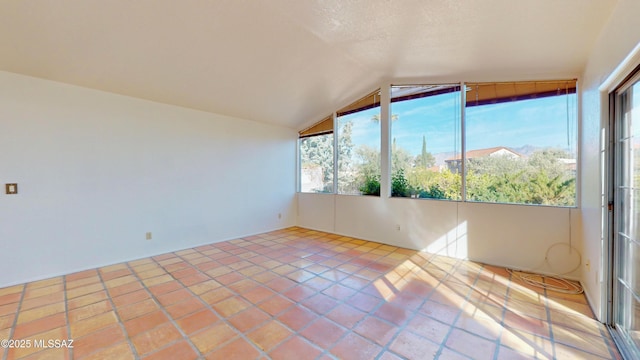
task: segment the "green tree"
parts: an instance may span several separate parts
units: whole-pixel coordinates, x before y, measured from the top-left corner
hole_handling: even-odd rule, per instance
[[[340,125],[338,136],[338,191],[341,193],[353,193],[357,192],[358,188],[355,184],[355,170],[352,158],[354,147],[352,136],[353,123],[351,121],[347,121]]]
[[[330,134],[303,138],[300,142],[300,149],[301,165],[302,169],[320,168],[322,172],[323,189],[316,189],[316,191],[325,192],[331,192],[333,187],[333,174],[334,164],[333,141],[333,136]]]
[[[431,153],[427,151],[426,137],[423,134],[423,138],[421,154],[416,157],[415,162],[415,166],[417,167],[428,168],[432,167],[435,163],[436,161],[434,157]]]

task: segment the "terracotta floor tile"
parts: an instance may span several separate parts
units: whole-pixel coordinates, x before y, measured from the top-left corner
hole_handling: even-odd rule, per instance
[[[54,329],[31,336],[25,339],[19,339],[21,340],[30,341],[32,345],[37,341],[41,343],[47,344],[49,340],[63,340],[68,341],[69,339],[66,327],[61,327]],[[29,347],[9,348],[7,354],[7,359],[15,359],[19,358],[42,351],[42,347],[33,345]]]
[[[606,340],[599,336],[594,336],[590,334],[556,325],[557,326],[553,326],[553,334],[556,345],[559,343],[580,349],[580,350],[603,357],[607,357],[610,356],[609,351],[609,345]]]
[[[93,284],[98,283],[101,281],[100,277],[97,275],[95,275],[72,281],[67,280],[65,288],[66,286],[67,291],[76,288]]]
[[[123,307],[147,300],[151,300],[151,295],[143,289],[135,291],[115,297],[112,297],[112,301],[116,307]]]
[[[297,285],[287,290],[283,293],[286,297],[296,302],[299,302],[315,294],[316,290],[307,286],[300,284],[302,285]]]
[[[171,264],[173,265],[167,266],[167,270],[171,272],[171,273],[174,278],[179,279],[189,276],[194,275],[198,273],[198,270],[195,269],[187,266],[188,265],[184,264],[185,267],[180,267],[180,270],[174,271],[170,270],[171,266],[175,265],[176,264]]]
[[[272,290],[264,286],[258,286],[242,294],[242,296],[254,304],[257,304],[275,295],[277,293]]]
[[[175,319],[177,319],[197,311],[204,308],[204,304],[196,297],[192,297],[186,300],[172,305],[166,308],[166,311]]]
[[[303,338],[299,336],[294,336],[277,347],[269,353],[270,357],[275,360],[302,359],[315,359],[323,352],[315,346],[311,344]]]
[[[404,308],[393,305],[389,303],[384,303],[373,313],[378,317],[399,326],[403,325],[413,315],[410,311]]]
[[[390,349],[396,353],[410,359],[430,359],[435,358],[435,356],[440,347],[439,344],[418,336],[407,331],[402,331],[391,344]]]
[[[71,324],[70,325],[71,336],[73,339],[77,339],[90,333],[109,326],[118,322],[114,312],[111,311],[106,313]]]
[[[157,350],[181,338],[181,336],[177,329],[171,324],[167,323],[151,330],[140,334],[130,339],[135,347],[138,354],[142,356]]]
[[[350,333],[343,338],[343,339],[339,341],[337,345],[331,349],[331,353],[344,360],[361,360],[374,359],[381,351],[383,349],[379,346],[354,333]]]
[[[193,297],[192,293],[186,289],[180,289],[175,291],[164,294],[157,297],[159,303],[166,307],[176,303]]]
[[[66,275],[65,277],[65,281],[73,281],[87,277],[99,275],[97,269],[91,269],[83,271],[74,273]]]
[[[172,281],[175,279],[170,275],[160,275],[162,276],[158,276],[143,280],[143,284],[148,287],[152,287],[152,286]]]
[[[70,323],[72,323],[92,317],[112,310],[111,302],[104,300],[103,301],[91,304],[68,312],[68,319]]]
[[[143,289],[143,285],[138,282],[135,282],[127,284],[108,289],[108,292],[111,297],[116,297]]]
[[[328,280],[333,282],[337,281],[341,281],[351,276],[350,273],[348,273],[335,269],[330,269],[320,274],[320,278],[321,277]]]
[[[238,272],[246,276],[253,276],[262,272],[266,271],[266,269],[260,266],[256,265],[254,265],[238,270]]]
[[[148,299],[143,301],[117,308],[117,311],[122,321],[126,321],[155,311],[159,309],[159,306],[152,299]]]
[[[194,294],[199,295],[210,291],[218,288],[222,286],[223,285],[214,280],[209,280],[190,286],[189,288]]]
[[[208,309],[205,309],[186,316],[175,321],[185,334],[189,335],[195,332],[205,328],[211,326],[220,319],[216,315]]]
[[[330,321],[320,317],[319,319],[300,332],[300,334],[322,348],[327,349],[342,337],[347,330]]]
[[[531,333],[547,337],[550,337],[550,328],[548,322],[545,320],[541,320],[537,318],[511,312],[512,311],[507,311],[504,316],[504,326],[508,328],[512,328],[522,330]]]
[[[418,314],[407,324],[406,329],[414,333],[432,341],[439,343],[441,343],[445,338],[451,327],[438,321],[422,315]]]
[[[32,298],[28,300],[23,300],[20,307],[21,311],[32,309],[43,306],[48,305],[55,303],[63,302],[65,299],[63,292],[58,292],[53,294],[45,295],[40,297]]]
[[[177,359],[184,360],[190,360],[197,359],[198,355],[189,344],[185,341],[180,341],[169,346],[157,352],[151,354],[142,358],[142,359],[147,360],[173,360]]]
[[[156,285],[149,287],[149,291],[156,296],[175,291],[179,289],[183,288],[183,285],[179,283],[180,282],[173,280],[175,281],[171,281]]]
[[[370,316],[365,319],[355,327],[354,331],[362,336],[383,346],[387,344],[395,335],[399,329],[399,328],[394,325],[374,317]]]
[[[129,336],[132,337],[143,332],[150,330],[158,326],[171,321],[162,311],[158,310],[147,314],[128,321],[124,321],[124,326]]]
[[[528,360],[532,358],[531,356],[517,351],[503,346],[500,346],[498,350],[497,359],[498,360]]]
[[[16,316],[15,314],[9,314],[4,316],[0,316],[0,330],[6,329],[12,327]]]
[[[159,277],[167,275],[166,271],[160,267],[156,267],[140,272],[137,272],[138,279],[139,278],[143,280],[155,278],[159,278]]]
[[[4,296],[0,296],[0,306],[19,302],[20,301],[22,297],[22,293],[18,292],[17,293],[2,295]]]
[[[239,338],[209,353],[206,357],[207,360],[218,360],[241,359],[257,359],[260,353],[255,347],[255,346],[244,339]]]
[[[296,305],[294,305],[284,312],[278,316],[278,320],[293,330],[298,331],[319,317],[315,313],[303,307]]]
[[[348,303],[352,306],[365,312],[369,312],[376,308],[382,301],[381,299],[364,293],[356,293],[353,297],[349,299]]]
[[[264,351],[269,351],[292,334],[288,329],[276,321],[270,321],[246,335],[252,340],[254,344]]]
[[[350,306],[345,304],[340,304],[335,308],[327,314],[327,317],[339,324],[347,328],[352,328],[360,321],[366,316],[366,313]]]
[[[37,320],[25,323],[20,324],[15,327],[14,332],[11,338],[18,339],[23,339],[33,335],[61,327],[66,326],[66,317],[64,311],[56,314],[41,318]]]
[[[561,360],[572,360],[576,359],[587,360],[598,360],[603,359],[600,357],[588,352],[582,351],[582,349],[575,348],[559,343],[555,345],[555,355],[554,359]]]
[[[67,306],[69,311],[82,307],[102,301],[108,299],[107,294],[105,290],[97,292],[78,297],[67,301]]]
[[[133,282],[137,282],[139,280],[133,275],[129,275],[125,276],[116,278],[106,281],[104,281],[105,286],[109,289],[128,284]]]
[[[228,288],[240,294],[244,293],[253,289],[259,285],[260,284],[250,279],[244,278],[241,280],[228,285]]]
[[[119,325],[116,324],[92,333],[86,336],[74,340],[74,348],[73,352],[75,357],[80,358],[90,354],[110,347],[120,342],[125,340],[126,336]]]
[[[250,303],[238,296],[234,296],[226,299],[220,302],[213,305],[212,307],[220,314],[225,317],[229,317],[240,312],[245,309],[252,306]]]
[[[199,350],[203,355],[217,348],[221,345],[236,337],[237,333],[233,329],[223,322],[218,322],[212,326],[189,337],[192,342]]]
[[[24,293],[24,299],[27,300],[42,296],[49,295],[57,293],[61,293],[65,290],[62,284],[56,284],[50,286],[31,288],[27,287]]]
[[[315,277],[309,280],[304,283],[305,285],[314,289],[317,291],[321,291],[326,289],[334,284],[334,282],[326,279],[319,276],[315,276]]]
[[[94,359],[253,358],[264,359],[295,358],[326,359],[375,358],[379,360],[417,359],[430,358],[437,352],[439,359],[493,358],[498,359],[541,358],[620,359],[605,327],[595,320],[584,295],[566,295],[543,291],[512,279],[505,269],[332,234],[295,227],[104,267],[16,286],[0,289],[0,338],[70,337],[76,340],[74,349],[14,349],[0,353],[0,358],[59,359],[63,358]]]
[[[267,282],[265,285],[275,291],[281,293],[291,288],[297,284],[297,283],[285,277],[280,277]]]
[[[91,354],[81,360],[102,360],[106,359],[123,360],[131,360],[135,359],[133,352],[128,342],[122,342],[106,349],[100,350]]]
[[[183,278],[179,280],[183,285],[188,287],[200,283],[207,281],[212,279],[210,277],[204,274],[200,273],[193,275]]]
[[[441,304],[436,302],[427,301],[420,307],[420,312],[432,318],[449,324],[453,324],[457,317],[460,312],[460,308],[455,307]]]
[[[68,290],[67,293],[67,299],[71,299],[103,290],[104,290],[104,285],[101,283],[94,283],[96,284],[87,285],[72,289]]]
[[[56,303],[20,312],[18,315],[17,324],[21,324],[29,322],[56,314],[61,313],[65,311],[65,305],[63,301]],[[14,311],[18,309],[15,307]]]
[[[207,292],[199,296],[201,299],[210,305],[217,303],[227,298],[234,296],[235,294],[226,288],[223,287]]]
[[[467,356],[471,357],[487,359],[493,357],[496,350],[496,343],[458,329],[454,329],[450,334],[445,344],[450,348]]]
[[[312,310],[319,314],[323,315],[327,313],[335,307],[338,303],[337,301],[330,297],[326,295],[320,293],[302,301],[302,304]]]
[[[258,308],[253,307],[241,312],[227,320],[240,331],[245,332],[255,328],[270,319],[269,315]]]
[[[48,348],[37,352],[28,356],[20,358],[20,360],[51,360],[66,359],[70,358],[69,353],[69,349],[65,347],[59,348]]]
[[[294,303],[286,298],[280,295],[276,295],[266,300],[258,305],[262,310],[268,313],[273,316],[281,313],[286,310],[290,307],[294,305]]]

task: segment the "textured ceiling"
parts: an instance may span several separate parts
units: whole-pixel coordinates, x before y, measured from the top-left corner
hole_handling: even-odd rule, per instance
[[[320,119],[348,102],[368,93],[383,81],[525,80],[577,76],[583,69],[592,45],[616,4],[616,0],[546,0],[526,1],[504,0],[235,0],[0,0],[0,70],[8,71],[211,112],[298,128]]]

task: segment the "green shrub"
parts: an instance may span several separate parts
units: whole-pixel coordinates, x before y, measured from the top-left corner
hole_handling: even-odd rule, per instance
[[[380,177],[378,176],[367,176],[365,179],[364,183],[359,189],[363,196],[364,195],[370,195],[379,196],[380,194]]]

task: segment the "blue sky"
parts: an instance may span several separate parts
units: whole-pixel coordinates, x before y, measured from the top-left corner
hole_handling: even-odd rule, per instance
[[[551,147],[564,149],[575,148],[576,138],[576,96],[574,94],[567,97],[559,96],[497,104],[470,107],[466,109],[467,149],[470,150],[501,146],[517,148],[526,145],[538,147]],[[426,138],[428,151],[434,154],[453,151],[460,148],[459,123],[459,111],[460,95],[456,92],[407,101],[391,103],[391,112],[399,118],[392,123],[391,137],[396,139],[397,145],[404,148],[415,156],[421,152],[423,134]],[[370,120],[379,111],[379,107],[340,118],[341,122],[349,120],[353,122],[353,142],[357,145],[363,144],[379,149],[380,125]],[[567,141],[567,109],[569,109],[569,145]]]

